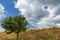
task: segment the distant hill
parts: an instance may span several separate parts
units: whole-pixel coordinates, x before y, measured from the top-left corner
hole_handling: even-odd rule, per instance
[[[39,30],[41,29],[37,30],[28,30],[25,32],[21,32],[19,38],[20,36],[20,40],[60,40],[60,28],[56,27],[52,27],[54,28],[48,28],[44,29],[46,28]],[[0,32],[0,40],[5,40],[10,39],[8,40],[12,39],[12,40],[16,38],[16,34],[15,33],[9,34],[4,33],[6,32]]]

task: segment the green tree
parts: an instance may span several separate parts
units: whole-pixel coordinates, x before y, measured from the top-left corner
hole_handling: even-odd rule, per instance
[[[17,35],[17,40],[19,39],[19,32],[26,31],[26,27],[28,23],[25,18],[24,16],[20,15],[21,16],[9,17],[4,19],[4,21],[2,21],[2,26],[6,31],[5,32],[9,34],[13,32],[15,32]]]

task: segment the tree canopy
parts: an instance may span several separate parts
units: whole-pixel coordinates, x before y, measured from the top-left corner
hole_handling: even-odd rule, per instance
[[[20,15],[21,16],[9,17],[4,19],[4,21],[2,21],[2,27],[7,30],[5,31],[8,33],[12,33],[13,32],[17,33],[17,37],[18,35],[18,33],[22,31],[26,31],[26,27],[28,23],[25,18],[24,16]]]

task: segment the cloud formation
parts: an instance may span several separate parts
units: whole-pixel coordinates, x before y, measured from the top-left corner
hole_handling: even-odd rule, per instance
[[[0,2],[0,20],[4,17],[5,13],[4,14],[5,11],[3,6]]]
[[[20,12],[21,10],[21,14],[25,16],[27,21],[33,25],[34,25],[38,28],[47,28],[49,26],[53,26],[59,24],[60,24],[60,0],[44,0],[46,1],[40,0],[17,0],[19,1],[15,2],[15,8],[19,9]]]

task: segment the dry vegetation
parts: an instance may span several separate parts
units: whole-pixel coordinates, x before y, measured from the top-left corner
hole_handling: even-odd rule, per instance
[[[38,30],[30,30],[25,32],[21,32],[19,38],[20,36],[19,40],[60,40],[60,28],[54,27],[52,28],[50,28]],[[6,32],[0,32],[0,40],[15,40],[16,36],[16,34],[15,33],[9,34],[4,33]]]

